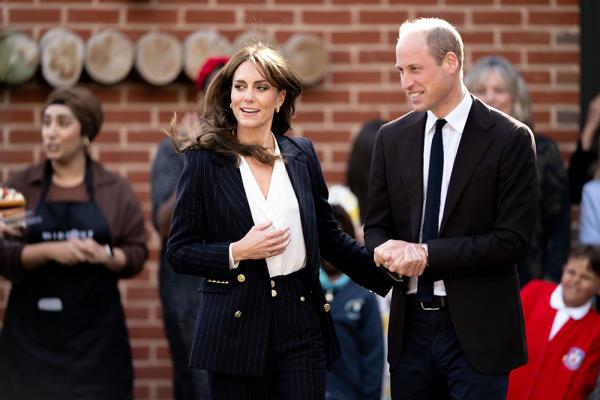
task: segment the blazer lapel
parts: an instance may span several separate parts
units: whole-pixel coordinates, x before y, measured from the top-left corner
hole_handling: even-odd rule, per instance
[[[494,123],[488,109],[481,103],[477,99],[473,98],[473,102],[460,142],[453,168],[446,198],[443,217],[439,232],[442,233],[446,225],[449,218],[457,204],[471,177],[490,146],[494,139],[489,130]]]
[[[312,200],[312,189],[310,188],[311,182],[308,172],[308,166],[302,152],[293,143],[291,139],[283,135],[276,136],[280,150],[285,159],[285,165],[298,202],[303,233],[307,251],[313,248],[312,237],[309,233],[309,218],[313,218],[307,215],[308,210],[313,210],[308,206]]]
[[[220,166],[217,169],[217,185],[223,193],[224,200],[228,203],[230,209],[233,214],[243,236],[251,229],[254,224],[250,208],[244,188],[243,183],[239,169],[236,165],[233,157],[227,157],[220,155],[215,155],[214,162]]]
[[[306,206],[312,192],[308,186],[310,183],[310,178],[307,173],[308,169],[308,166],[305,160],[303,159],[301,151],[292,143],[290,139],[282,135],[276,135],[281,154],[285,157],[285,166],[299,204],[300,211],[302,216],[302,224],[305,225]]]

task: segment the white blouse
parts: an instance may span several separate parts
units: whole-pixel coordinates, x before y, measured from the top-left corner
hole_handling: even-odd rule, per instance
[[[242,180],[255,226],[272,220],[272,224],[269,230],[274,230],[289,227],[290,237],[290,242],[283,253],[266,259],[270,277],[281,275],[288,275],[306,266],[306,250],[300,216],[299,205],[283,160],[276,160],[274,166],[267,196],[264,197],[249,165],[244,158],[240,156],[240,169]],[[281,154],[277,141],[275,139],[275,155]],[[233,269],[238,266],[232,264],[230,245],[230,265]]]

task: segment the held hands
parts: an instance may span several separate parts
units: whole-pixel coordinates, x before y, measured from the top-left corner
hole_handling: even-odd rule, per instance
[[[235,263],[247,259],[260,259],[272,257],[281,254],[286,248],[290,242],[290,233],[288,227],[276,230],[268,230],[272,226],[272,222],[266,222],[252,227],[242,239],[232,244],[232,255]]]
[[[391,272],[403,276],[416,277],[422,274],[427,264],[427,256],[424,250],[420,245],[399,240],[390,240],[377,247],[374,251],[374,261],[376,265],[380,266],[382,265]]]

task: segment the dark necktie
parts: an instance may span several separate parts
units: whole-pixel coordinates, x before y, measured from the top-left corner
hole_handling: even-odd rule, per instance
[[[424,219],[422,233],[422,243],[427,243],[429,240],[438,238],[438,228],[442,179],[444,158],[443,149],[442,129],[447,120],[441,119],[436,120],[436,127],[432,142],[430,154],[427,187]],[[433,281],[421,275],[418,279],[417,297],[418,301],[433,301]]]

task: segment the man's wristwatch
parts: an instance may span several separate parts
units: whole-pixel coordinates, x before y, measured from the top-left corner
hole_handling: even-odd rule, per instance
[[[429,261],[428,244],[426,243],[420,243],[421,246],[425,252],[426,258],[426,265],[429,266]]]

